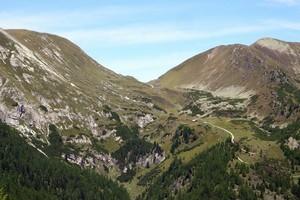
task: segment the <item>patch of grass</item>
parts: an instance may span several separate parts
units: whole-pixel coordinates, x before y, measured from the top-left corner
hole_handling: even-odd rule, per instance
[[[259,138],[260,140],[271,141],[277,141],[281,136],[279,134],[275,133],[267,133],[263,131],[256,126],[255,125],[251,125],[252,130],[255,132],[255,137]]]
[[[136,170],[136,175],[128,182],[124,182],[122,183],[124,187],[125,187],[131,198],[132,199],[136,199],[137,197],[138,196],[145,191],[146,187],[138,184],[139,180],[138,176],[139,177],[146,175],[145,174],[149,172],[150,169],[144,168],[146,169],[142,169],[138,168]]]
[[[259,97],[258,95],[254,95],[250,97],[250,105],[254,105],[257,101]]]
[[[81,129],[76,126],[73,126],[73,128],[67,129],[65,129],[61,131],[62,135],[70,137],[73,137],[79,135],[86,135],[86,136],[90,135],[90,131],[88,130]]]
[[[155,104],[154,103],[153,108],[162,112],[166,113],[168,112],[164,109]]]
[[[53,124],[50,124],[49,127],[49,137],[48,139],[50,143],[50,145],[45,148],[45,150],[46,154],[52,156],[56,157],[60,157],[61,153],[66,152],[68,152],[68,149],[65,145],[64,147],[63,141],[60,134],[60,130]]]
[[[104,113],[108,113],[112,116],[109,117],[110,120],[114,120],[118,122],[119,122],[121,121],[119,116],[118,113],[117,113],[113,111],[112,110],[108,105],[104,105],[103,107],[103,111]]]
[[[18,105],[18,103],[10,97],[4,96],[4,100],[3,98],[5,104],[9,107],[17,107]]]
[[[93,138],[90,140],[92,140],[92,144],[93,148],[94,149],[98,152],[102,152],[107,154],[110,152],[105,148],[104,148],[102,143],[100,143],[102,142],[97,140]]]
[[[271,133],[266,130],[262,129],[264,128],[259,128],[253,121],[247,120],[234,119],[230,121],[236,125],[240,125],[247,124],[247,127],[248,125],[250,129],[249,130],[253,132],[255,137],[259,138],[260,140],[271,141],[277,141],[280,137],[280,135],[275,133]]]
[[[49,112],[48,111],[47,107],[43,105],[41,105],[40,104],[39,109],[45,113]]]
[[[177,157],[182,160],[183,163],[189,162],[191,160],[196,156],[200,154],[207,149],[220,142],[225,141],[228,137],[228,135],[221,133],[220,134],[217,130],[216,132],[210,132],[205,134],[202,138],[202,142],[198,145],[191,149],[187,151],[181,152],[177,154]]]
[[[110,138],[106,138],[102,143],[101,141],[101,146],[105,149],[110,153],[117,151],[120,148],[121,144],[120,146],[119,142],[115,141],[116,140],[112,137],[108,137]]]
[[[198,115],[196,114],[203,115],[204,113],[196,104],[195,106],[192,102],[192,104],[190,104],[184,107],[183,110],[189,110],[193,113],[190,115],[194,116]]]
[[[243,116],[246,112],[246,110],[241,110],[231,109],[229,110],[216,110],[212,113],[215,115],[219,117],[223,117],[238,118]]]
[[[190,98],[194,99],[205,98],[214,98],[214,95],[213,97],[212,93],[204,91],[199,90],[187,89],[187,93],[184,95],[187,97],[190,99]]]
[[[124,141],[132,139],[137,138],[139,134],[138,129],[137,127],[129,128],[129,127],[125,125],[120,123],[120,124],[117,125],[116,130],[116,135],[121,137]]]
[[[159,168],[155,168],[153,169],[149,172],[147,173],[143,176],[142,176],[137,184],[141,186],[145,186],[150,184],[154,179],[155,177],[161,173],[161,170]]]
[[[261,139],[253,129],[253,123],[251,126],[251,122],[244,120],[234,120],[223,118],[208,118],[204,120],[226,129],[230,131],[234,134],[236,143],[237,141],[241,147],[248,147],[250,152],[254,152],[255,154],[251,156],[242,152],[239,154],[244,158],[245,158],[247,162],[252,163],[256,162],[261,161],[260,152],[262,150],[263,155],[269,158],[280,159],[284,159],[284,156],[279,144],[278,144],[276,140],[267,140]]]
[[[136,173],[135,169],[131,169],[129,170],[125,173],[122,173],[119,177],[118,175],[117,180],[121,182],[121,183],[126,182],[127,182],[133,179],[136,174]]]
[[[237,98],[235,99],[227,99],[227,101],[229,104],[234,106],[235,105],[241,103],[245,103],[243,102],[247,99]]]

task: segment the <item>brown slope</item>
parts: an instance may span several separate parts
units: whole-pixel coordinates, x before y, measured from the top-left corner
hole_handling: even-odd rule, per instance
[[[237,44],[217,47],[195,56],[172,69],[158,79],[153,82],[157,86],[162,87],[179,89],[182,88],[196,89],[210,91],[216,95],[236,98],[237,97],[247,98],[256,95],[259,97],[254,106],[249,106],[249,112],[256,115],[261,118],[272,115],[281,122],[287,118],[296,118],[298,115],[298,98],[293,96],[299,88],[300,56],[300,47],[299,43],[291,43],[269,38],[264,38],[249,46]],[[283,92],[283,95],[290,95],[291,99],[283,98],[279,99],[281,94],[279,89],[287,86],[291,86],[292,89]],[[288,110],[293,110],[294,114],[288,114]]]

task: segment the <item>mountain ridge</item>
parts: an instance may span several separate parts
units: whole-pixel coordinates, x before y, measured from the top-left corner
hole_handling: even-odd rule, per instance
[[[146,132],[152,131],[159,123],[158,118],[162,115],[167,115],[165,110],[169,107],[173,107],[173,103],[163,96],[171,92],[161,90],[157,91],[149,86],[134,79],[117,74],[99,64],[82,51],[78,46],[63,38],[43,33],[19,30],[11,30],[8,34],[5,30],[0,32],[0,83],[0,120],[17,129],[29,143],[46,156],[45,150],[51,143],[49,136],[50,128],[59,130],[59,136],[65,145],[69,146],[67,152],[60,152],[60,156],[72,163],[75,163],[83,167],[95,167],[99,172],[104,173],[106,168],[118,168],[117,161],[110,156],[114,149],[109,146],[103,147],[106,140],[118,147],[121,146],[134,136],[136,144],[142,144],[144,140],[135,135],[135,126],[142,132],[148,124],[153,124]],[[149,147],[139,162],[143,166],[144,159],[155,156],[160,157]],[[130,137],[123,135],[123,130],[127,131]],[[124,163],[121,170],[125,169],[129,163]]]
[[[295,89],[299,88],[300,68],[300,47],[299,43],[286,42],[275,39],[267,38],[263,38],[248,46],[237,44],[216,47],[197,55],[180,64],[163,75],[151,83],[159,87],[164,87],[176,89],[193,89],[209,91],[218,96],[245,98],[249,98],[256,95],[261,96],[265,96],[267,102],[264,106],[264,110],[260,112],[261,118],[272,113],[273,105],[269,106],[268,104],[277,101],[277,89],[285,84],[292,85]],[[256,106],[255,110],[259,110]]]

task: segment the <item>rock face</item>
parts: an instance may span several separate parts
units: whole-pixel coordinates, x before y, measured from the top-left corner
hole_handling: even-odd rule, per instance
[[[153,164],[157,164],[163,162],[165,159],[165,154],[164,152],[160,153],[156,152],[152,152],[154,153],[148,155],[144,157],[139,159],[139,162],[138,160],[137,165],[139,165],[143,167],[149,167],[153,165]]]
[[[137,122],[137,123],[140,128],[144,128],[146,126],[150,123],[154,121],[153,117],[151,116],[153,115],[147,114],[144,116],[138,117]]]
[[[293,137],[289,137],[287,143],[288,146],[290,150],[294,150],[298,148],[299,148],[299,142],[295,139]]]
[[[84,153],[78,154],[62,154],[62,158],[69,162],[80,166],[83,168],[92,168],[101,171],[103,167],[108,168],[108,169],[113,167],[115,165],[116,161],[109,155],[104,154],[100,154],[96,152],[91,152],[90,155],[85,155]]]
[[[66,139],[66,143],[76,144],[87,145],[92,145],[92,143],[90,139],[86,136],[82,135],[78,135],[74,137],[67,137]]]

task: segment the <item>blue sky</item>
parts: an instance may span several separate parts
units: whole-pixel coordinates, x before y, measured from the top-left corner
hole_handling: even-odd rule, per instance
[[[0,28],[21,28],[57,34],[68,38],[77,44],[101,64],[123,75],[131,75],[142,81],[148,81],[154,79],[191,56],[218,45],[235,43],[250,44],[263,37],[272,37],[289,41],[300,41],[300,0],[212,0],[208,1],[192,0],[154,0],[150,1],[142,0],[111,0],[107,1],[95,0],[14,0],[0,0],[1,5],[0,12]]]

